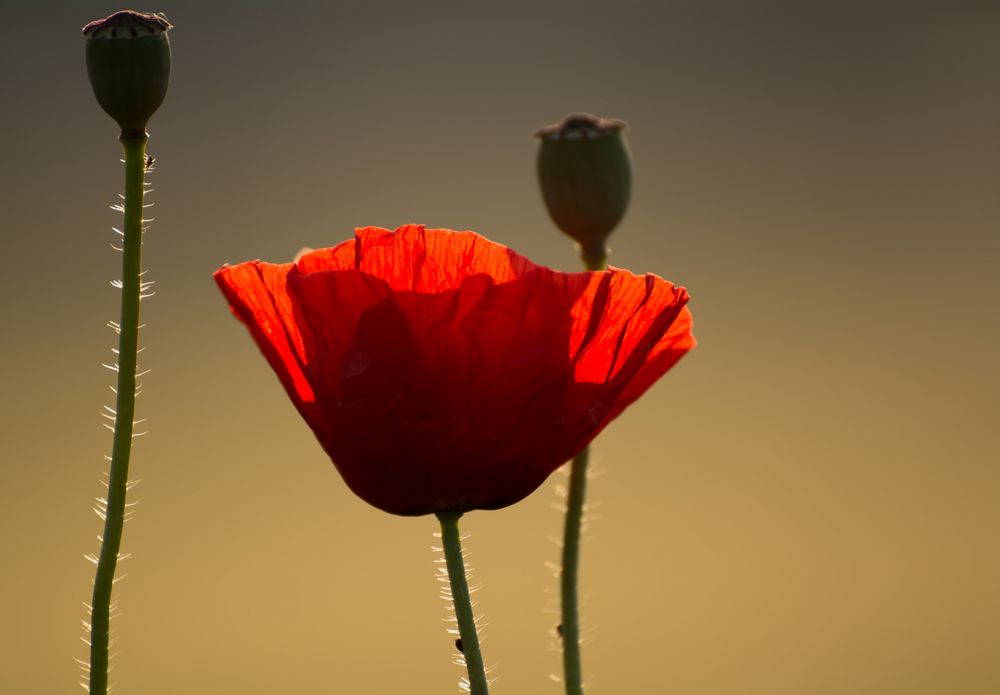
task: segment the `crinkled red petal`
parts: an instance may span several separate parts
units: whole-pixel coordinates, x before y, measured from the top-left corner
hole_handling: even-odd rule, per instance
[[[410,224],[393,232],[376,228],[359,229],[354,239],[332,248],[307,253],[295,264],[248,263],[218,270],[216,278],[238,317],[245,322],[293,400],[351,488],[371,504],[397,515],[503,507],[524,497],[579,450],[693,346],[686,291],[651,275],[640,277],[621,270],[567,274],[546,269],[474,233],[433,230]]]

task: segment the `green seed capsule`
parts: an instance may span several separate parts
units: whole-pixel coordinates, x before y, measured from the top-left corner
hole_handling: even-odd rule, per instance
[[[167,31],[172,27],[161,15],[140,13],[128,10],[117,12],[104,19],[87,24],[83,29],[86,47],[86,60],[89,78],[98,103],[120,126],[123,138],[144,135],[149,120],[164,100],[168,87],[171,57]]]
[[[626,124],[619,120],[599,118],[586,113],[575,113],[567,116],[559,123],[540,129],[534,133],[541,141],[537,159],[537,170],[544,200],[550,216],[558,227],[581,245],[583,258],[590,265],[598,266],[605,261],[607,254],[606,240],[625,214],[631,191],[631,168],[629,155],[622,131]]]

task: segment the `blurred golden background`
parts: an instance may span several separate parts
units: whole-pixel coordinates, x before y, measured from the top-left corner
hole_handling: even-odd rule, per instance
[[[434,576],[434,518],[393,518],[351,496],[215,288],[210,273],[223,262],[290,259],[301,246],[334,245],[360,226],[414,222],[478,231],[554,268],[578,269],[576,252],[548,221],[534,178],[534,129],[578,109],[627,120],[634,164],[634,203],[612,241],[614,265],[661,275],[689,288],[700,345],[597,441],[590,501],[595,508],[583,550],[584,669],[594,695],[642,692],[675,695],[983,695],[1000,692],[1000,485],[999,370],[1000,7],[990,2],[639,2],[201,2],[167,0],[134,9],[165,12],[174,25],[172,91],[150,126],[155,204],[145,259],[158,294],[143,305],[145,390],[138,405],[151,433],[138,441],[132,468],[137,515],[126,527],[114,672],[119,694],[455,693],[458,676]],[[89,599],[99,522],[90,511],[111,442],[98,411],[109,399],[110,320],[117,316],[118,255],[109,248],[118,217],[107,208],[123,185],[116,130],[89,93],[79,29],[121,6],[106,2],[5,2],[0,55],[0,152],[2,463],[0,693],[75,692],[84,602]],[[522,505],[464,518],[496,693],[556,694],[555,580],[545,564],[558,558],[557,474]]]

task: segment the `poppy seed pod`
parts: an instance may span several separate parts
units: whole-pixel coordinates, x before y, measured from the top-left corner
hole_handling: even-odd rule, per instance
[[[171,57],[167,32],[172,26],[161,15],[141,13],[125,10],[88,24],[82,30],[86,46],[86,60],[89,78],[98,103],[120,126],[124,138],[144,135],[147,123],[163,101],[168,87]]]
[[[631,191],[631,168],[629,155],[622,132],[626,125],[623,121],[596,117],[585,113],[574,113],[566,116],[561,122],[540,129],[534,133],[541,141],[537,159],[537,170],[544,200],[550,216],[558,227],[581,245],[583,258],[590,267],[601,267],[607,256],[606,240],[625,214]]]

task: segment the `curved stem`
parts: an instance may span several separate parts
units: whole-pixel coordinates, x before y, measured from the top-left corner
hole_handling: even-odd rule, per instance
[[[561,591],[561,622],[559,630],[563,647],[564,684],[566,695],[582,695],[583,691],[578,602],[579,555],[582,521],[584,512],[587,472],[590,450],[589,445],[573,459],[571,466],[562,554],[562,568],[560,577]],[[607,250],[602,247],[593,249],[583,249],[581,255],[587,270],[598,271],[606,268]]]
[[[121,542],[127,489],[128,468],[133,437],[139,316],[144,168],[147,136],[143,134],[121,138],[125,162],[125,186],[121,304],[119,331],[115,420],[112,453],[101,548],[98,560],[91,609],[91,635],[89,691],[91,695],[106,695],[108,686],[108,661],[111,595]]]
[[[562,555],[561,590],[561,622],[560,631],[563,647],[564,681],[566,695],[583,695],[578,604],[579,551],[589,454],[588,446],[573,459],[571,466]]]
[[[488,695],[488,688],[484,664],[479,643],[465,570],[458,524],[462,512],[442,512],[437,514],[442,530],[442,539],[448,573],[461,642],[461,648],[467,665],[470,688],[470,695]]]

